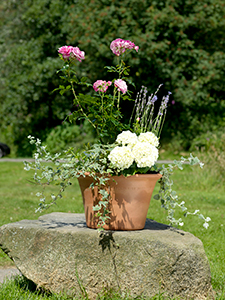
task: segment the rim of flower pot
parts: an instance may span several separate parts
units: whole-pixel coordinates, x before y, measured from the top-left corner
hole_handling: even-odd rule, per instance
[[[117,175],[105,174],[95,173],[97,177],[98,176],[105,176],[105,175],[109,177],[113,178],[117,177],[115,178],[121,177],[125,178],[138,177],[157,177],[158,179],[162,178],[162,174],[161,174],[158,172],[153,172],[155,173],[146,174],[136,173],[138,174],[123,176],[125,175]],[[84,177],[85,179],[85,176],[91,177],[93,176],[90,176],[90,172],[85,172],[85,173],[80,175],[80,177]]]

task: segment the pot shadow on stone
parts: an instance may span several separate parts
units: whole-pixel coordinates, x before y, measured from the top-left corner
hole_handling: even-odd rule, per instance
[[[69,227],[78,228],[87,228],[90,230],[95,230],[97,229],[92,229],[87,227],[85,219],[85,215],[82,213],[66,213],[54,212],[56,213],[52,213],[41,216],[36,222],[40,224],[41,223],[43,227],[44,228],[49,229],[53,229]],[[145,226],[144,228],[139,231],[145,230],[160,230],[170,230],[174,231],[179,234],[184,235],[184,233],[178,229],[168,225],[160,223],[151,219],[146,219]],[[105,230],[105,232],[114,232],[116,231],[110,230]]]
[[[166,230],[171,228],[171,226],[165,224],[159,223],[151,219],[146,219],[146,221],[144,229],[147,230]]]
[[[168,230],[173,231],[181,235],[184,235],[185,233],[176,228],[169,225],[163,224],[164,223],[159,223],[151,219],[146,219],[146,221],[145,226],[143,230]]]

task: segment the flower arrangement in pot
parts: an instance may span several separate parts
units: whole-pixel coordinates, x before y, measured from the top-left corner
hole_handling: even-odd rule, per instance
[[[41,198],[37,211],[41,211],[56,203],[57,199],[62,197],[62,193],[71,183],[71,178],[78,178],[83,198],[87,226],[92,228],[116,230],[136,230],[144,228],[146,218],[153,190],[157,181],[160,185],[159,193],[153,197],[160,200],[161,206],[168,211],[168,220],[175,226],[184,224],[182,219],[175,220],[174,213],[177,207],[183,211],[185,216],[189,214],[198,215],[204,222],[203,226],[207,229],[210,218],[206,218],[197,210],[193,213],[188,212],[184,202],[180,203],[176,192],[172,190],[172,182],[171,177],[174,166],[182,169],[182,165],[187,162],[191,165],[198,164],[201,168],[203,165],[198,158],[191,155],[187,158],[182,157],[180,161],[175,161],[167,167],[157,165],[159,153],[159,140],[165,118],[170,92],[162,98],[158,111],[155,111],[155,103],[158,99],[157,94],[161,86],[153,93],[149,95],[146,87],[142,87],[134,102],[134,108],[128,123],[124,123],[121,111],[121,102],[132,100],[128,87],[131,83],[129,79],[129,68],[124,61],[127,54],[132,51],[139,52],[139,47],[129,40],[117,39],[111,42],[110,48],[113,54],[117,56],[118,62],[117,66],[107,67],[108,72],[116,74],[116,78],[111,81],[98,80],[92,85],[85,76],[78,80],[74,67],[85,59],[85,53],[77,47],[65,46],[58,49],[59,55],[63,62],[63,66],[58,72],[64,83],[57,88],[61,94],[71,91],[73,95],[74,112],[69,115],[68,119],[72,122],[83,119],[90,123],[99,141],[92,145],[87,145],[86,150],[76,151],[71,148],[67,150],[62,154],[58,153],[53,156],[39,140],[29,135],[30,143],[36,145],[36,150],[34,154],[35,162],[24,162],[26,170],[35,169],[33,179],[44,188],[36,195]],[[46,194],[46,185],[58,183],[60,187],[58,194],[50,194],[50,202]],[[95,94],[88,93],[84,94],[78,93],[76,87],[79,85],[93,89]]]

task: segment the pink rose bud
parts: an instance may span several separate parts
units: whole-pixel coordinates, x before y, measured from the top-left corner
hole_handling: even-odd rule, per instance
[[[101,80],[97,80],[93,85],[93,87],[96,92],[100,91],[101,92],[106,92],[108,88],[112,83],[111,81],[106,82],[106,81]]]
[[[137,46],[132,42],[128,40],[124,40],[119,38],[111,42],[110,48],[114,54],[118,56],[122,54],[128,49],[133,50],[131,49],[135,49],[138,52],[139,47]]]
[[[71,58],[69,57],[74,58],[81,62],[81,60],[85,59],[85,52],[81,51],[80,50],[78,47],[68,46],[63,46],[58,49],[58,52],[63,55],[64,60],[68,60]]]
[[[82,62],[80,61],[85,59],[85,52],[80,50],[78,47],[74,47],[72,51],[72,57],[75,57],[78,61]]]
[[[70,56],[71,51],[72,53],[73,47],[71,46],[63,46],[59,48],[58,51],[59,53],[63,55],[63,57],[65,60],[69,60]]]
[[[117,87],[118,91],[121,91],[124,95],[127,91],[127,85],[125,81],[121,79],[116,79],[114,83],[115,87]]]

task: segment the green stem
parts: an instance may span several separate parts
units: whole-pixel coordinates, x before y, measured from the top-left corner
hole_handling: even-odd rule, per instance
[[[102,113],[103,111],[103,107],[104,103],[103,99],[104,97],[104,93],[102,93],[101,98],[101,103],[102,101],[101,108]]]
[[[121,62],[119,68],[119,80],[121,78],[121,74],[122,76],[124,69],[123,71],[123,66],[122,68],[123,62],[121,58]]]
[[[111,108],[110,117],[112,114],[112,110],[114,106],[114,104],[117,92],[117,88],[115,87],[114,86],[113,100]]]
[[[120,90],[118,93],[118,98],[117,109],[119,109],[120,97]]]
[[[96,129],[96,127],[94,123],[89,119],[87,115],[84,111],[81,105],[80,104],[78,97],[76,95],[74,87],[72,82],[70,82],[72,89],[73,94],[76,101],[79,106],[79,110],[80,109],[82,113],[91,125]]]
[[[74,86],[72,80],[69,78],[71,78],[70,71],[70,66],[69,64],[68,75],[67,73],[69,83],[70,83],[72,90],[73,95],[75,100],[74,102],[76,103],[76,101],[79,106],[79,110],[80,108],[81,112],[92,126],[96,129],[96,127],[93,122],[89,119],[87,115],[83,110],[82,106],[81,106],[78,98],[76,94]]]

